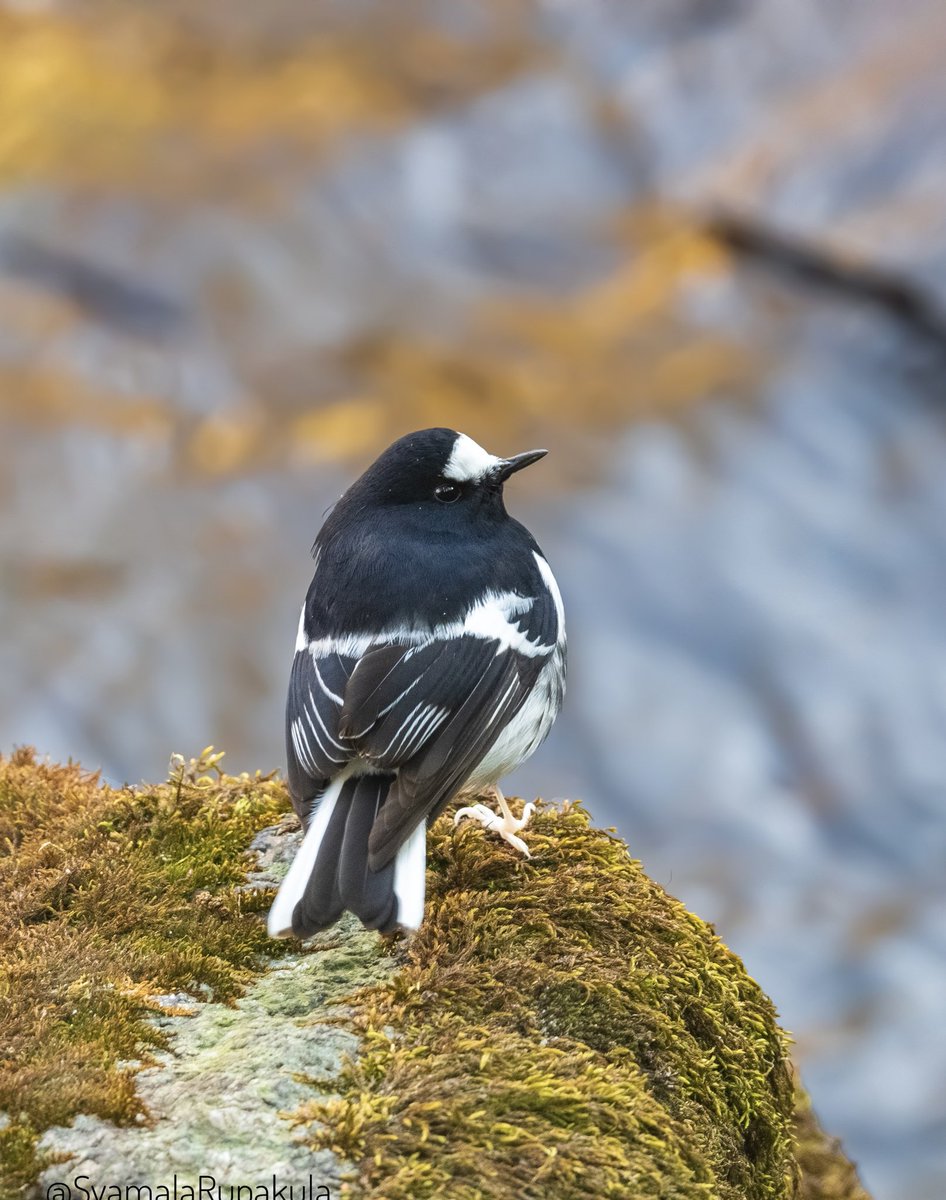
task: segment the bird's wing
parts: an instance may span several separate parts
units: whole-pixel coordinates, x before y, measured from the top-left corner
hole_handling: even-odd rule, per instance
[[[339,735],[339,722],[347,686],[357,661],[356,657],[329,643],[306,646],[297,650],[292,665],[286,711],[286,732],[289,786],[294,805],[305,825],[319,797],[329,782],[349,760],[352,752]]]
[[[486,755],[525,702],[555,646],[559,626],[554,601],[545,593],[533,599],[494,597],[475,607],[462,627],[432,637],[419,645],[388,644],[370,648],[356,664],[347,686],[338,729],[341,740],[380,769],[400,768],[398,780],[374,824],[369,844],[371,869],[378,869],[391,859],[412,829],[454,795]]]

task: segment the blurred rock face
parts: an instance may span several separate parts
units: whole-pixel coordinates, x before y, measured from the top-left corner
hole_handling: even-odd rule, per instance
[[[800,3],[305,5],[287,0],[274,6],[161,4],[139,12],[102,2],[0,11],[0,571],[1,739],[100,764],[112,779],[153,777],[172,750],[224,745],[231,769],[281,763],[282,702],[298,607],[309,578],[307,551],[326,507],[372,455],[407,428],[448,423],[502,453],[546,443],[554,454],[510,491],[510,505],[535,528],[564,585],[573,651],[570,701],[551,741],[515,781],[523,791],[586,795],[597,818],[616,822],[648,867],[726,933],[795,1028],[815,1104],[846,1140],[878,1197],[943,1195],[946,1054],[940,1011],[946,982],[944,541],[943,290],[946,227],[945,25],[933,0],[891,6]]]

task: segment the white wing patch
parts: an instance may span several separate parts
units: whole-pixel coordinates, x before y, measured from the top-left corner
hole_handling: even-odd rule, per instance
[[[375,646],[397,644],[413,647],[421,647],[435,640],[449,641],[465,635],[499,641],[498,652],[511,648],[529,657],[549,654],[554,647],[532,641],[517,627],[515,619],[529,612],[536,600],[511,592],[487,592],[469,611],[463,620],[424,628],[403,627],[378,631],[374,634],[355,634],[338,638],[326,637],[314,640],[305,646],[315,661],[324,656],[332,654],[359,659]],[[547,563],[542,558],[538,564],[552,591],[559,619],[560,633],[564,627],[561,597]]]
[[[459,433],[443,472],[444,477],[459,482],[468,482],[483,478],[487,473],[504,461],[492,455],[465,434]]]
[[[360,658],[372,647],[392,641],[408,644],[422,640],[416,633],[406,630],[399,632],[380,632],[376,634],[355,634],[338,637],[324,637],[311,641],[306,648],[315,660],[334,654],[348,658]]]
[[[516,625],[513,619],[529,612],[535,603],[535,599],[508,593],[489,593],[476,605],[472,608],[462,626],[449,632],[437,630],[437,637],[454,637],[465,634],[499,642],[497,654],[510,648],[528,657],[549,654],[554,647],[531,641]]]

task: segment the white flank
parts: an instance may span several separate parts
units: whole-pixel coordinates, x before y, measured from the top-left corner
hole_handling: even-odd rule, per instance
[[[398,904],[398,923],[406,928],[415,929],[420,927],[424,914],[426,881],[425,877],[426,863],[426,822],[422,819],[398,852],[395,860],[394,889]]]
[[[455,442],[449,459],[443,471],[444,477],[459,482],[467,482],[482,478],[491,470],[503,461],[489,453],[465,434],[459,433]]]
[[[304,626],[305,614],[305,605],[303,604],[300,614],[295,649],[297,653],[306,650],[309,644],[306,635]]]
[[[294,909],[304,892],[315,863],[318,851],[348,772],[344,772],[335,778],[323,796],[313,819],[268,914],[267,931],[272,938],[284,938],[292,936],[292,918]]]
[[[532,755],[545,738],[559,711],[561,697],[564,691],[563,668],[563,649],[561,645],[543,667],[535,686],[518,712],[506,726],[483,760],[477,765],[467,782],[467,786],[478,787],[496,783]]]
[[[558,620],[558,641],[565,641],[565,621],[564,606],[559,587],[549,564],[539,553],[533,552],[540,572],[553,598]]]

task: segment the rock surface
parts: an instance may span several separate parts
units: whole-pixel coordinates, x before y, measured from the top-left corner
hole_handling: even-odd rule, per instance
[[[94,1116],[79,1115],[70,1126],[49,1129],[38,1144],[42,1154],[69,1156],[67,1164],[51,1166],[42,1174],[36,1194],[44,1196],[51,1182],[85,1177],[94,1184],[147,1185],[170,1184],[174,1177],[195,1187],[200,1176],[253,1187],[270,1186],[272,1180],[299,1185],[310,1178],[338,1194],[342,1167],[330,1149],[312,1151],[303,1133],[291,1127],[287,1116],[313,1096],[313,1080],[330,1082],[340,1071],[343,1058],[357,1052],[358,1038],[337,1023],[344,1010],[337,1002],[350,991],[378,980],[387,972],[378,957],[377,939],[348,925],[339,929],[336,945],[324,950],[289,956],[272,965],[232,1007],[216,1003],[197,1004],[185,994],[157,997],[158,1003],[174,1005],[176,1013],[156,1020],[170,1041],[170,1050],[136,1075],[136,1089],[149,1118],[146,1124],[121,1128]]]
[[[348,916],[331,934],[310,940],[304,952],[292,953],[271,964],[234,1004],[200,1003],[186,993],[158,996],[155,1001],[171,1011],[154,1019],[171,1046],[135,1075],[135,1085],[148,1120],[123,1128],[89,1115],[80,1115],[67,1127],[49,1128],[39,1143],[40,1152],[56,1159],[68,1155],[67,1165],[52,1165],[41,1176],[35,1194],[42,1197],[53,1182],[84,1177],[100,1188],[105,1182],[154,1187],[177,1179],[196,1187],[200,1176],[251,1187],[272,1187],[272,1181],[328,1187],[337,1196],[343,1167],[329,1149],[312,1150],[304,1133],[288,1123],[292,1112],[312,1099],[315,1080],[330,1088],[346,1057],[357,1053],[358,1037],[340,1023],[347,1010],[339,1001],[351,992],[386,978],[394,965],[379,954],[379,940]],[[277,885],[301,839],[294,818],[262,831],[251,844],[259,863],[245,886],[250,891]]]

